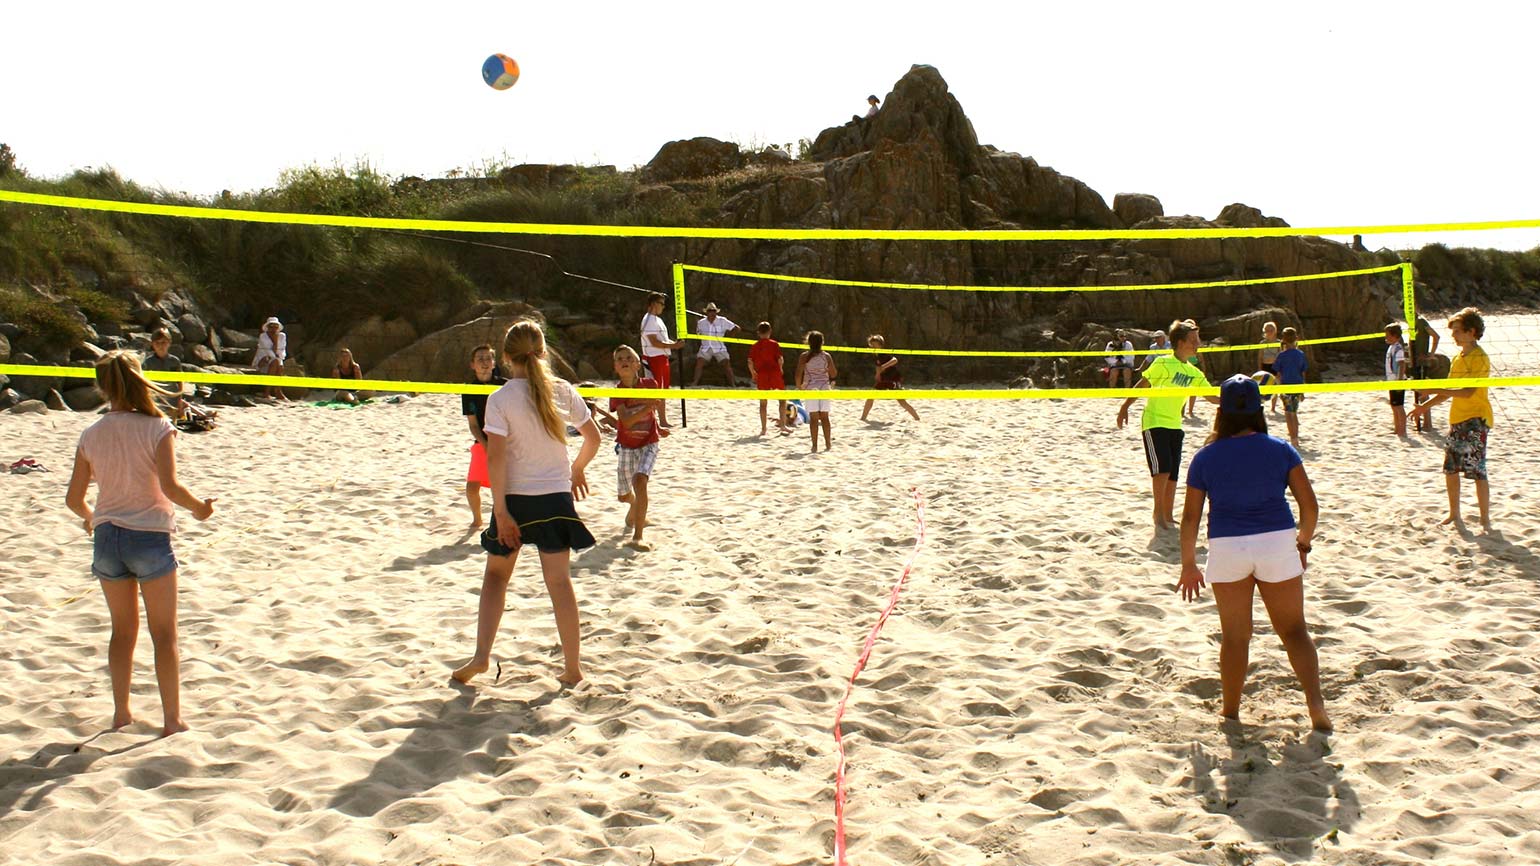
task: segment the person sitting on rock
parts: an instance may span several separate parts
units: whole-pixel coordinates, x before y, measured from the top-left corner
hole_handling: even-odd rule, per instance
[[[216,412],[189,402],[185,396],[185,384],[180,382],[159,380],[155,383],[171,394],[167,397],[155,396],[155,402],[172,420],[175,426],[181,429],[196,431],[213,429]],[[170,354],[171,338],[168,328],[158,328],[151,336],[151,353],[144,358],[141,365],[141,370],[167,373],[181,372],[182,366],[180,357]]]
[[[174,373],[181,373],[181,359],[169,352],[172,343],[169,329],[159,328],[151,334],[151,353],[145,356],[141,364],[142,370],[149,372]],[[157,379],[156,384],[175,395],[174,398],[162,398],[157,396],[156,401],[174,418],[180,417],[186,405],[182,395],[183,383]]]
[[[282,324],[277,317],[269,317],[265,322],[261,333],[258,338],[258,345],[251,365],[259,375],[282,376],[287,353],[287,336],[282,331]],[[287,400],[281,389],[274,386],[266,386],[265,393],[266,397]]]
[[[333,371],[333,377],[346,380],[361,380],[363,376],[361,369],[354,360],[350,349],[344,347],[340,349],[337,363]],[[334,397],[334,401],[355,405],[360,402],[360,392],[346,390],[338,390]]]
[[[1123,331],[1115,331],[1114,338],[1107,343],[1104,351],[1109,352],[1106,356],[1108,387],[1134,387],[1134,348],[1131,342],[1126,339]]]
[[[869,121],[877,115],[880,101],[876,95],[868,95],[867,100],[869,107],[864,116],[860,115],[853,115],[852,121],[855,122]]]

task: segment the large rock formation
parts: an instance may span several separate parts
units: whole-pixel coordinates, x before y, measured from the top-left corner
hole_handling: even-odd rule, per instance
[[[892,346],[992,350],[1063,348],[1088,325],[1164,328],[1174,318],[1191,317],[1211,326],[1269,307],[1287,309],[1308,336],[1374,331],[1383,323],[1399,293],[1394,278],[1356,278],[1219,289],[1125,292],[1075,291],[1117,285],[1257,278],[1352,269],[1381,263],[1338,243],[1316,238],[1057,242],[778,242],[706,241],[678,244],[668,253],[685,261],[725,268],[844,279],[968,286],[1064,286],[1064,292],[1034,293],[939,292],[850,288],[691,277],[689,298],[715,300],[739,323],[768,318],[786,340],[814,327],[824,331],[832,344],[860,344],[867,333],[882,332]],[[1117,228],[1136,222],[1140,228],[1287,225],[1244,204],[1229,204],[1212,222],[1196,217],[1165,217],[1158,198],[1143,194],[1122,195],[1115,211],[1091,188],[1021,155],[979,144],[973,126],[935,68],[918,65],[895,84],[876,116],[824,130],[811,145],[812,162],[766,172],[756,181],[740,183],[712,224],[717,226],[808,227],[875,229]],[[944,375],[993,376],[1021,367],[1016,361],[948,362]],[[655,256],[652,280],[666,282],[666,264]],[[908,367],[923,382],[923,361]]]

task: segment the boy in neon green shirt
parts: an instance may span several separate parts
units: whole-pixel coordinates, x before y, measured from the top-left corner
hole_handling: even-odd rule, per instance
[[[1486,462],[1488,434],[1493,425],[1493,411],[1484,386],[1458,389],[1430,389],[1424,392],[1433,398],[1412,410],[1408,417],[1425,416],[1432,407],[1446,400],[1451,400],[1449,416],[1450,430],[1446,442],[1444,467],[1449,513],[1441,525],[1453,525],[1463,530],[1459,499],[1461,473],[1473,480],[1476,488],[1482,529],[1490,532],[1489,505],[1490,499]],[[1488,378],[1491,374],[1490,359],[1477,342],[1484,334],[1484,323],[1479,309],[1467,306],[1448,321],[1451,336],[1461,350],[1451,363],[1449,378]]]
[[[1188,397],[1183,396],[1149,397],[1141,418],[1142,437],[1152,481],[1153,519],[1157,529],[1176,529],[1173,511],[1184,433],[1182,429],[1182,411]],[[1189,388],[1209,385],[1204,373],[1192,363],[1201,345],[1197,324],[1190,319],[1174,321],[1168,331],[1173,355],[1158,357],[1149,364],[1136,388]],[[1131,396],[1122,403],[1117,418],[1117,429],[1122,429],[1127,422],[1130,407],[1136,398]],[[1218,397],[1205,396],[1210,403],[1218,403]]]

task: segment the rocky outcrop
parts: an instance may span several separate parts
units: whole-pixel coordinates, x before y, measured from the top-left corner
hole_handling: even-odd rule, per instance
[[[385,320],[376,315],[348,329],[338,337],[321,345],[311,345],[301,352],[306,364],[312,369],[330,372],[336,363],[340,349],[347,348],[352,352],[355,362],[365,369],[365,376],[370,375],[375,364],[414,343],[420,337],[414,326],[404,319]]]
[[[1152,195],[1141,193],[1119,193],[1114,196],[1113,211],[1122,223],[1128,227],[1134,227],[1145,220],[1164,216],[1163,207],[1159,199]]]
[[[741,168],[745,163],[745,157],[737,144],[706,137],[697,137],[691,139],[667,142],[643,169],[644,176],[656,181],[701,178]]]
[[[523,303],[503,304],[488,315],[432,333],[399,350],[369,370],[369,377],[390,380],[449,382],[463,382],[471,375],[469,365],[472,349],[481,344],[493,345],[500,355],[502,341],[508,329],[515,321],[528,318],[544,323],[538,312]],[[557,374],[569,379],[577,379],[577,374],[554,347],[548,344],[548,358]]]

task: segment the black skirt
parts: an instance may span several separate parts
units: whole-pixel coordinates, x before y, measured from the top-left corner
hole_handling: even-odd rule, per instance
[[[576,513],[574,501],[569,491],[538,495],[506,495],[505,500],[507,509],[520,529],[520,546],[533,545],[541,552],[552,553],[564,550],[583,550],[594,546],[596,541]],[[481,546],[490,554],[497,556],[510,556],[517,548],[504,545],[498,539],[496,514],[481,537]]]

